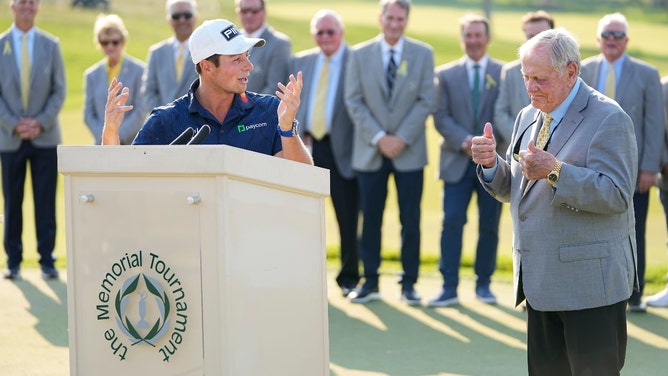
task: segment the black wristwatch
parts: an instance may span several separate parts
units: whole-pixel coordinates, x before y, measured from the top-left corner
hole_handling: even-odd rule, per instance
[[[279,134],[283,137],[293,137],[298,135],[298,127],[299,123],[298,120],[294,119],[292,123],[292,125],[291,129],[286,131],[281,129],[280,125],[281,124],[277,125],[277,130]]]

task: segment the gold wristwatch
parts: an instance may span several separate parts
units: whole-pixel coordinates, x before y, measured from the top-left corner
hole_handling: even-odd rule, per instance
[[[547,176],[547,180],[550,185],[553,185],[557,183],[559,179],[560,175],[561,167],[562,169],[563,162],[557,161],[552,169]]]

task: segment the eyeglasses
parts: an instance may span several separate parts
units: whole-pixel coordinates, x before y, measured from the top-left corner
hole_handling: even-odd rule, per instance
[[[175,13],[171,15],[171,19],[175,21],[177,21],[182,18],[189,19],[190,19],[193,17],[193,13],[191,12],[182,12],[178,13]]]
[[[112,46],[117,46],[123,41],[119,39],[115,39],[113,40],[99,40],[99,44],[104,47],[108,46],[110,44],[114,45]]]
[[[336,33],[336,31],[332,29],[328,29],[326,30],[318,30],[316,34],[319,37],[324,36],[322,35],[326,34],[331,37],[332,35],[333,37]]]
[[[601,32],[601,38],[606,39],[608,39],[611,35],[615,40],[619,40],[622,39],[626,37],[626,33],[623,31],[606,31],[608,30]]]
[[[246,15],[250,13],[250,14],[254,15],[260,12],[265,9],[263,7],[259,7],[257,8],[245,8],[239,9],[239,13]]]

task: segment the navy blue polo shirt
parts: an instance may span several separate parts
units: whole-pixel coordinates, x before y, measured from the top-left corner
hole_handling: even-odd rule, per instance
[[[224,144],[270,155],[274,155],[282,150],[281,138],[277,130],[278,123],[277,108],[280,101],[274,96],[246,92],[242,95],[235,95],[233,103],[221,125],[212,114],[200,104],[194,94],[199,85],[199,78],[193,82],[187,94],[166,105],[155,108],[149,116],[133,141],[134,145],[165,145],[170,143],[186,129],[191,126],[196,132],[203,124],[208,124],[211,129],[210,134],[203,140],[201,144]]]

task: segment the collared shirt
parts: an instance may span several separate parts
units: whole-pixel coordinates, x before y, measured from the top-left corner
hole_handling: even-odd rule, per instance
[[[394,50],[393,56],[398,68],[401,64],[401,60],[405,39],[403,35],[394,46],[390,46],[387,42],[382,36],[380,39],[381,54],[383,61],[383,66],[386,71],[389,63],[390,57],[390,49]],[[386,135],[386,131],[378,132],[370,142],[375,146],[380,139],[381,138]]]
[[[563,118],[574,100],[581,85],[582,79],[578,78],[576,82],[566,98],[559,106],[549,113],[553,120],[550,124],[551,136]],[[489,168],[482,167],[483,177],[486,182],[490,182],[492,181],[497,170],[498,165],[495,164],[493,167]],[[538,123],[540,122],[536,122],[532,131],[532,138],[534,140],[539,130]]]
[[[328,133],[331,129],[331,121],[333,112],[335,111],[334,104],[342,71],[343,63],[343,56],[346,46],[345,42],[342,42],[338,50],[330,56],[329,65],[329,76],[325,110],[326,122],[326,126]],[[318,83],[318,79],[326,58],[322,51],[317,57],[313,72],[313,77],[311,80],[310,100],[307,114],[312,114]],[[309,124],[308,128],[310,129],[311,122],[309,120]]]
[[[178,57],[179,51],[179,46],[183,44],[183,53],[184,63],[186,58],[190,59],[189,58],[189,38],[182,42],[175,38],[175,43],[173,43],[173,50],[174,58],[175,62]]]
[[[489,58],[488,54],[485,54],[479,61],[475,61],[466,55],[465,59],[465,63],[468,75],[469,83],[471,89],[472,89],[475,81],[475,77],[474,76],[475,72],[474,65],[478,64],[480,68],[478,72],[479,76],[479,92],[482,93],[484,86],[485,82],[484,78]]]
[[[604,57],[600,67],[596,89],[598,91],[601,93],[605,93],[607,77],[609,68],[609,63]],[[615,81],[617,87],[621,76],[622,72],[622,68],[627,58],[627,54],[625,52],[621,57],[611,63],[615,72]]]
[[[132,144],[145,145],[166,145],[170,143],[189,127],[197,130],[205,124],[210,125],[211,131],[201,144],[219,144],[233,146],[269,155],[274,155],[282,150],[282,141],[277,131],[278,121],[277,109],[280,101],[274,96],[264,95],[247,92],[241,95],[235,95],[233,102],[222,124],[206,109],[199,102],[194,94],[200,83],[196,78],[187,94],[164,106],[160,106],[153,110],[134,140]]]
[[[383,66],[386,71],[389,63],[390,57],[390,50],[394,51],[393,55],[396,64],[398,68],[401,63],[401,59],[403,51],[404,44],[405,38],[402,36],[394,46],[390,46],[384,38],[381,38],[380,46],[381,48],[381,55],[383,59]]]
[[[24,32],[19,29],[13,24],[11,29],[13,44],[15,49],[14,54],[15,60],[18,68],[21,69],[21,60],[22,38]],[[34,61],[33,56],[33,48],[35,40],[35,27],[33,27],[26,32],[27,36],[28,49],[31,62]]]

